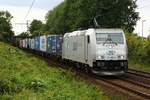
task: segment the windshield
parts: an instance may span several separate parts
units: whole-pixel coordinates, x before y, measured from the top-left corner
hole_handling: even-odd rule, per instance
[[[96,33],[96,38],[97,44],[105,43],[105,42],[109,41],[119,44],[123,44],[124,42],[123,38],[123,34],[121,33]]]

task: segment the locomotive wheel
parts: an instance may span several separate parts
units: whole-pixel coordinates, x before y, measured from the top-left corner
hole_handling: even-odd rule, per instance
[[[91,72],[91,68],[87,65],[85,65],[85,71],[86,73],[90,73]]]

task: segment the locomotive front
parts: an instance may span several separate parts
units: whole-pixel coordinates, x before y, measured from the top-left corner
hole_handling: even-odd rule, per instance
[[[93,72],[96,73],[104,75],[120,75],[124,74],[127,70],[128,69],[127,52],[127,46],[125,37],[124,32],[120,29],[96,29],[95,32],[96,44],[96,49],[95,47],[96,52],[95,62],[93,62]]]

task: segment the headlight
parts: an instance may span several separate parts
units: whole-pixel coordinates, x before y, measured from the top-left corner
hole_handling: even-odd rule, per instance
[[[124,56],[119,57],[122,59],[124,59]]]
[[[104,56],[98,56],[98,59],[104,59]]]
[[[120,59],[124,59],[126,57],[122,55],[121,55],[117,57]]]

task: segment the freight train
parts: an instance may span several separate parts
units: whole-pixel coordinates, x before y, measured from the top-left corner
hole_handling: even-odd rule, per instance
[[[124,33],[122,29],[101,29],[89,28],[91,29],[74,31],[69,33],[65,33],[64,35],[48,35],[38,36],[27,38],[20,40],[19,47],[21,48],[28,49],[39,52],[40,53],[56,57],[62,59],[60,60],[66,63],[70,63],[80,68],[82,67],[83,68],[96,74],[101,75],[123,75],[127,72],[128,68],[127,46],[127,45]]]

